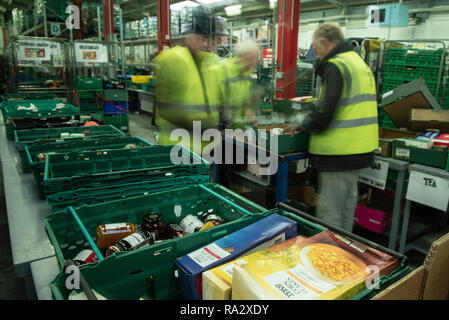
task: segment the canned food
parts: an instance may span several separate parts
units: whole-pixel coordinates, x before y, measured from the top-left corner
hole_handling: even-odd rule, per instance
[[[197,232],[204,226],[204,223],[195,216],[193,215],[188,215],[181,221],[180,225],[186,234]]]

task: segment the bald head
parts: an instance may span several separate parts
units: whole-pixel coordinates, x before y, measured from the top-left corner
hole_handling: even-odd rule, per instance
[[[244,66],[242,71],[245,72],[256,66],[258,61],[259,55],[259,47],[257,43],[253,40],[247,40],[237,43],[234,51],[236,55],[242,60]]]

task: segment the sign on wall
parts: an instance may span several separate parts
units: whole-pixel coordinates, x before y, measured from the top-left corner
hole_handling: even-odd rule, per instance
[[[52,43],[48,41],[34,40],[20,40],[17,42],[18,48],[18,60],[27,61],[47,61],[51,60]]]
[[[445,211],[447,210],[449,199],[449,181],[445,179],[421,172],[411,171],[410,174],[408,187],[406,197],[406,199],[423,204],[430,207]]]
[[[388,162],[376,159],[373,166],[365,169],[361,170],[359,177],[359,181],[366,184],[379,189],[385,190],[386,183],[388,174],[389,164]]]
[[[103,44],[83,43],[75,43],[75,57],[77,62],[94,63],[107,63],[108,61],[107,47]]]

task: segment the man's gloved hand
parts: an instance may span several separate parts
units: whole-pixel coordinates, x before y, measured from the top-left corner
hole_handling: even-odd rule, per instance
[[[300,112],[293,116],[289,119],[289,123],[290,123],[284,130],[285,133],[290,135],[293,136],[296,130],[299,129],[303,128],[303,124],[304,120],[310,113],[311,112]]]
[[[296,124],[295,123],[291,123],[284,129],[284,133],[286,134],[290,134],[288,135],[293,136],[297,128],[298,128]]]

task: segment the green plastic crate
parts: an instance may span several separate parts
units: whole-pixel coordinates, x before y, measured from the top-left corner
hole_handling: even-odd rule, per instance
[[[128,115],[129,114],[125,113],[124,114],[110,115],[99,115],[99,116],[105,123],[106,124],[112,125],[118,129],[123,131],[125,132],[129,132],[129,120]]]
[[[113,101],[127,101],[128,99],[127,91],[122,89],[108,89],[104,91],[104,97],[106,100]]]
[[[95,94],[97,93],[102,96],[104,95],[104,91],[99,89],[95,90],[79,90],[77,91],[78,97],[78,99],[82,100],[85,99],[96,99],[97,95]]]
[[[25,148],[26,145],[31,145],[59,141],[65,141],[69,139],[75,139],[73,138],[61,138],[61,133],[85,133],[86,138],[93,137],[113,137],[124,136],[125,133],[109,125],[103,126],[78,127],[58,128],[50,128],[46,129],[40,128],[37,129],[14,131],[15,139],[15,143],[25,170],[25,172],[29,172],[28,163],[28,159],[26,155]],[[75,138],[78,139],[85,139],[83,138]]]
[[[28,130],[38,128],[45,128],[68,127],[79,127],[81,122],[89,121],[89,118],[85,117],[84,119],[78,115],[74,116],[57,117],[37,118],[8,118],[5,126],[6,128],[6,134],[8,139],[14,141],[14,130]],[[91,120],[96,121],[99,125],[103,125],[106,123],[101,119],[96,117],[96,118]],[[78,122],[68,122],[72,120],[76,120]]]
[[[445,169],[446,168],[447,162],[447,157],[448,153],[447,148],[435,146],[430,149],[426,149],[409,146],[406,146],[405,142],[396,140],[393,143],[393,158],[414,163]]]
[[[210,175],[210,164],[206,161],[185,148],[179,146],[177,155],[182,159],[182,163],[174,164],[171,156],[174,146],[165,146],[155,145],[148,148],[121,150],[112,150],[105,152],[75,152],[64,154],[52,154],[47,157],[45,166],[44,181],[45,194],[67,191],[85,187],[96,187],[119,183],[127,183],[174,178],[183,176]]]
[[[61,116],[59,117],[67,116],[78,115],[79,111],[77,107],[59,100],[48,99],[48,100],[11,100],[3,104],[1,108],[2,113],[4,122],[5,124],[9,117],[14,118],[33,118],[53,116]],[[19,106],[30,107],[31,104],[35,105],[38,111],[28,110],[18,110]],[[58,104],[62,104],[65,106],[57,109]]]
[[[137,300],[150,292],[158,300],[166,300],[183,299],[183,295],[178,281],[174,274],[176,268],[175,261],[177,257],[185,255],[226,235],[248,226],[273,213],[279,214],[296,222],[298,227],[298,234],[309,237],[326,230],[326,228],[294,214],[283,210],[275,209],[259,214],[248,215],[230,223],[198,233],[196,238],[181,238],[175,243],[150,247],[131,253],[118,253],[100,262],[83,266],[79,269],[91,288],[110,299],[119,300]],[[380,278],[379,289],[366,289],[355,296],[354,300],[370,299],[391,284],[399,280],[411,271],[410,267],[406,266],[404,261],[389,275]],[[68,274],[62,273],[49,285],[54,299],[59,300],[67,299],[70,293],[65,284]],[[146,279],[152,277],[152,284],[149,289]],[[111,281],[111,279],[120,279],[120,281]]]
[[[36,184],[39,190],[41,197],[45,196],[43,184],[43,180],[45,168],[45,161],[40,160],[37,155],[41,153],[61,153],[61,154],[73,152],[88,151],[95,151],[113,149],[121,149],[130,144],[135,144],[139,148],[152,146],[152,144],[138,137],[123,137],[103,138],[97,139],[94,137],[90,139],[80,140],[67,140],[56,142],[42,143],[34,145],[25,146],[25,151],[28,162],[28,166],[31,170],[34,176]]]
[[[77,80],[76,87],[77,88],[79,89],[94,90],[96,89],[103,90],[103,80],[98,78],[80,78]]]
[[[173,223],[179,224],[186,215],[191,214],[198,216],[213,212],[221,217],[226,221],[232,221],[240,218],[250,213],[261,213],[267,210],[218,184],[204,184],[181,188],[177,188],[142,196],[119,200],[88,206],[84,205],[74,209],[78,217],[82,222],[91,238],[95,240],[97,225],[111,223],[126,222],[142,224],[143,217],[150,212],[157,212],[163,215],[166,224]],[[88,242],[72,214],[64,211],[45,217],[44,221],[50,241],[54,247],[56,256],[60,265],[64,265],[66,259],[72,259],[79,251],[83,250]],[[194,238],[202,233],[194,233],[182,239]],[[176,205],[180,208],[180,213],[175,209]],[[244,210],[236,209],[236,205]],[[143,248],[138,250],[140,251],[148,249]]]
[[[199,175],[197,176],[192,176],[180,177],[171,179],[155,180],[134,183],[110,185],[104,187],[88,188],[83,188],[75,190],[51,194],[47,196],[47,203],[52,206],[52,212],[57,212],[63,210],[69,206],[76,207],[83,205],[89,205],[103,203],[110,201],[140,196],[171,189],[185,187],[198,184],[210,183],[210,175]]]
[[[293,152],[305,151],[308,149],[310,134],[305,132],[301,133],[296,132],[293,136],[286,134],[278,135],[278,154]],[[275,128],[283,128],[287,127],[287,124],[273,124],[271,125],[257,125],[253,127],[256,132],[257,143],[265,145],[265,149],[270,149],[271,145],[270,138],[270,129]],[[257,130],[262,130],[265,129],[265,132],[260,132]]]

